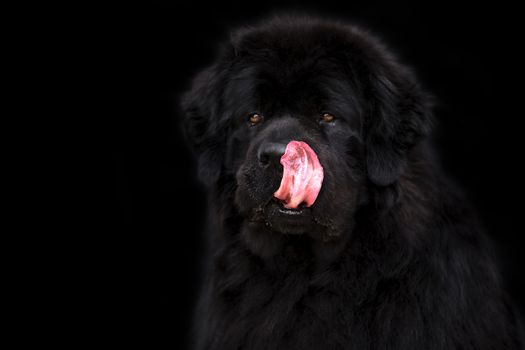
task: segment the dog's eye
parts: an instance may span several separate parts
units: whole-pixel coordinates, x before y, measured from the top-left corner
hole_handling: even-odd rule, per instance
[[[251,115],[250,113],[249,119],[248,117],[250,123],[252,126],[260,124],[263,120],[263,116],[257,113],[252,113]]]
[[[329,113],[323,113],[321,119],[322,122],[327,123],[331,123],[335,120],[335,116]]]

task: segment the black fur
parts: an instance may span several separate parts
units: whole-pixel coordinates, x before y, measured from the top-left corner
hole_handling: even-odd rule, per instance
[[[258,27],[241,29],[224,45],[217,61],[195,79],[191,90],[183,97],[184,124],[188,139],[199,158],[199,178],[209,187],[209,260],[206,280],[196,317],[195,347],[204,349],[520,349],[517,321],[505,298],[486,240],[461,195],[445,180],[424,140],[431,130],[431,108],[428,95],[424,93],[410,70],[400,64],[374,37],[354,27],[315,19],[286,17],[273,19]],[[283,173],[278,163],[263,168],[256,157],[259,149],[269,142],[287,143],[291,140],[304,140],[316,151],[326,173],[320,197],[298,222],[279,214],[279,204],[271,199]],[[265,116],[264,123],[253,127],[246,120],[253,111]],[[328,111],[337,117],[332,124],[320,122],[321,113]]]

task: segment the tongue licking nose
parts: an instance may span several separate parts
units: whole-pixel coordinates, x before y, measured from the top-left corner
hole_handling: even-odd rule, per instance
[[[302,202],[308,207],[313,205],[318,195],[322,185],[324,175],[322,166],[320,164],[317,155],[307,143],[300,141],[290,141],[287,146],[284,154],[281,158],[280,162],[283,166],[283,175],[279,189],[274,193],[274,197],[282,201],[285,208],[292,209],[296,209]]]

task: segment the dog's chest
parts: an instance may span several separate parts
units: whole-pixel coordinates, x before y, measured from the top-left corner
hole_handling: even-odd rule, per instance
[[[348,349],[352,339],[363,339],[363,335],[356,336],[360,330],[355,321],[352,303],[344,293],[332,291],[328,288],[320,289],[309,284],[309,280],[294,276],[273,280],[254,276],[252,280],[247,282],[233,298],[224,301],[224,313],[221,317],[224,329],[221,333],[227,335],[226,343],[234,343],[241,348],[258,349]]]

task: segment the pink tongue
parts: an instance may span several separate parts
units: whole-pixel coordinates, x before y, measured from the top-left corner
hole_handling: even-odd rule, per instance
[[[312,206],[318,195],[322,185],[324,175],[322,166],[320,164],[316,154],[307,143],[300,141],[290,141],[287,146],[284,154],[281,158],[280,162],[283,166],[283,177],[279,189],[274,193],[274,197],[282,201],[285,208],[294,209],[304,202],[307,207]]]

